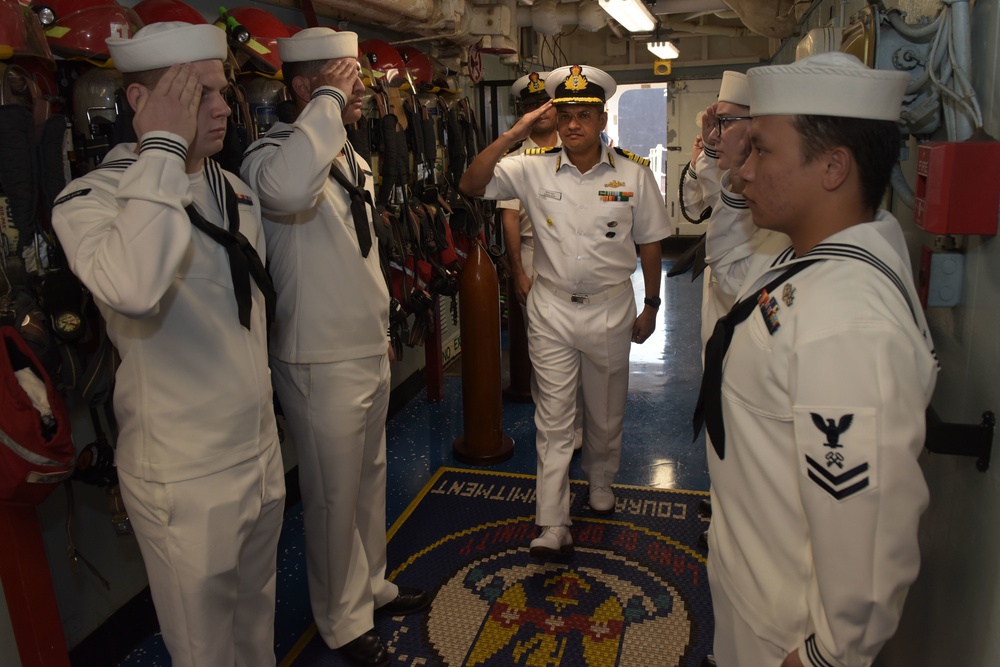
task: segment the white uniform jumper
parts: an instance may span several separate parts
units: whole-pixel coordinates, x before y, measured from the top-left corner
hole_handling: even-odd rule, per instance
[[[490,199],[519,198],[533,223],[536,246],[532,264],[536,277],[527,301],[529,352],[539,386],[536,414],[538,467],[536,524],[547,526],[570,525],[568,469],[573,450],[573,424],[578,381],[583,385],[586,418],[582,465],[592,487],[608,487],[619,469],[624,411],[628,387],[628,364],[631,331],[637,314],[630,277],[637,267],[635,244],[655,243],[672,232],[655,178],[650,169],[616,150],[602,146],[602,160],[583,175],[556,147],[500,160],[483,196]],[[591,295],[573,301],[572,295]]]
[[[318,630],[329,647],[338,648],[372,628],[374,608],[396,599],[397,587],[386,580],[385,486],[386,482],[385,428],[390,388],[387,335],[389,304],[388,290],[380,268],[378,249],[367,206],[372,246],[367,258],[361,255],[347,191],[329,176],[332,163],[357,184],[359,172],[365,174],[365,188],[372,194],[373,180],[369,166],[350,149],[341,116],[346,96],[335,87],[321,87],[293,124],[278,123],[247,151],[240,171],[260,198],[270,253],[270,270],[278,296],[277,317],[272,329],[271,352],[275,387],[297,449],[305,525],[310,600]]]
[[[728,182],[728,171],[722,172],[718,166],[718,156],[713,147],[705,146],[695,163],[691,166],[684,192],[686,206],[695,210],[711,207],[713,212],[705,223],[706,233],[706,268],[703,275],[703,288],[701,314],[702,350],[711,334],[718,319],[727,313],[733,304],[735,293],[720,285],[713,267],[737,262],[749,256],[752,251],[751,245],[740,243],[742,237],[734,243],[729,240],[732,235],[727,232],[735,226],[744,231],[755,229],[743,198],[723,187],[723,181]]]
[[[200,174],[185,174],[186,141],[166,131],[145,134],[138,157],[133,143],[116,146],[98,168],[69,184],[55,204],[52,221],[73,271],[93,295],[122,360],[116,375],[114,406],[120,429],[116,457],[123,497],[143,556],[163,636],[174,665],[273,665],[276,549],[283,511],[284,483],[267,363],[265,309],[262,293],[253,285],[250,330],[240,325],[228,257],[223,247],[192,226],[184,207],[192,203],[210,223],[223,225],[223,177],[233,186],[239,203],[240,230],[263,259],[265,247],[257,206],[247,186],[209,160]]]
[[[776,665],[796,647],[804,664],[819,667],[863,667],[869,665],[897,627],[906,591],[918,572],[917,523],[929,499],[917,458],[924,444],[926,408],[934,388],[937,366],[912,279],[905,243],[898,222],[882,210],[874,221],[855,225],[830,237],[799,259],[778,235],[751,233],[745,242],[758,244],[750,260],[729,264],[735,283],[744,283],[738,297],[751,295],[795,263],[812,257],[821,259],[774,289],[744,322],[737,326],[725,362],[721,397],[726,439],[723,459],[708,445],[709,468],[713,486],[713,516],[709,532],[709,574],[718,625],[714,652],[720,666]]]

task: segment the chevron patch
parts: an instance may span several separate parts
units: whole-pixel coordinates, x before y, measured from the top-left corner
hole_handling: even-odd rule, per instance
[[[806,486],[829,496],[839,503],[878,486],[877,426],[876,409],[840,406],[795,406],[794,411],[795,438],[799,452],[800,473],[812,484]]]

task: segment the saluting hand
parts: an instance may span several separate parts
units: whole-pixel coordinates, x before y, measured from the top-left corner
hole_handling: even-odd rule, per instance
[[[730,187],[731,191],[737,194],[741,194],[745,187],[745,180],[742,178],[741,169],[750,157],[750,149],[749,132],[743,134],[738,146],[737,153],[732,159],[730,170]]]
[[[704,144],[711,146],[715,145],[712,136],[716,129],[717,109],[717,102],[706,108],[701,120],[701,125],[702,129],[701,134]]]
[[[703,142],[702,135],[700,134],[695,138],[692,150],[691,164],[693,165],[696,163],[698,156],[702,153],[703,149]]]
[[[310,90],[314,91],[321,86],[333,86],[350,98],[356,83],[359,79],[359,68],[357,60],[353,58],[341,58],[329,62],[320,73],[310,80]]]
[[[533,127],[552,106],[552,101],[548,100],[542,105],[536,109],[523,115],[512,128],[505,133],[511,137],[515,142],[524,140],[530,135]]]
[[[151,91],[140,83],[130,86],[129,99],[136,111],[133,124],[137,137],[141,138],[147,133],[153,131],[166,131],[180,136],[186,140],[189,146],[194,142],[197,133],[198,115],[203,87],[196,74],[188,64],[170,66]]]

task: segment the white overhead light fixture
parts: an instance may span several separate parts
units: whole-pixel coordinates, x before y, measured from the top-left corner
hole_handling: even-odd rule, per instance
[[[656,21],[642,0],[599,0],[600,7],[626,29],[630,32],[652,32],[656,25]]]
[[[670,41],[658,41],[656,42],[648,42],[647,45],[648,50],[658,58],[666,60],[677,58],[679,55],[679,51],[676,45]]]

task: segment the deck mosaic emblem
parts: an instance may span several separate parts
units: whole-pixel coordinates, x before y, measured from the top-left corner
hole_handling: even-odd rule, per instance
[[[529,557],[528,544],[539,532],[534,523],[535,477],[442,467],[388,533],[389,579],[437,593],[429,610],[409,617],[377,618],[376,625],[395,666],[525,667],[699,667],[711,649],[712,617],[704,554],[696,540],[707,525],[696,510],[704,493],[615,486],[618,503],[613,515],[596,515],[587,508],[587,484],[577,481],[570,486],[575,553],[568,559],[549,562]],[[308,647],[323,650],[318,637]]]

